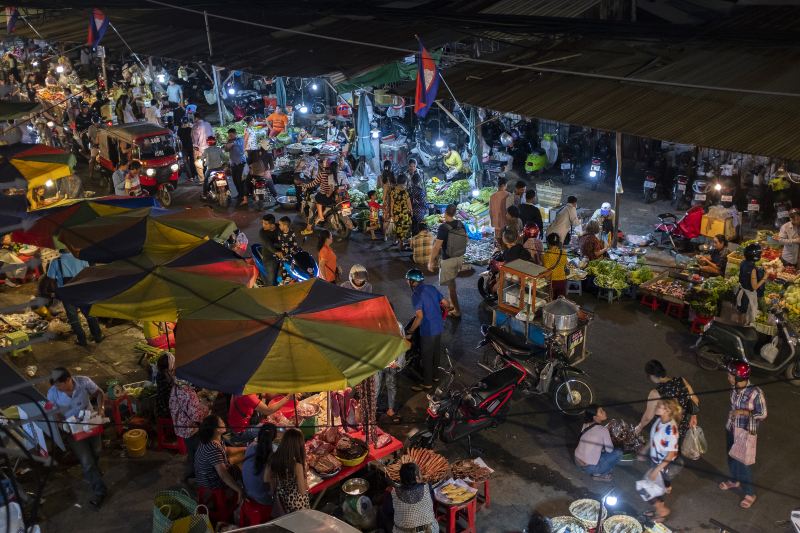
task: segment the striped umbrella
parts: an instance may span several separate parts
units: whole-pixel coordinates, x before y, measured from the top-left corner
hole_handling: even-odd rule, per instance
[[[316,278],[296,285],[238,290],[203,308],[181,317],[176,333],[176,371],[178,376],[196,385],[233,394],[246,394],[260,392],[312,392],[338,390],[357,384],[381,370],[407,350],[408,346],[387,297],[343,288]]]
[[[13,188],[30,190],[37,187],[46,185],[48,181],[70,176],[76,163],[74,155],[65,151],[44,145],[16,143],[12,145],[0,146],[0,189]]]

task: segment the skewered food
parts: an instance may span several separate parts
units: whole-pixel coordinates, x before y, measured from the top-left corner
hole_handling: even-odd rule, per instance
[[[469,479],[475,482],[479,482],[488,479],[491,474],[491,470],[475,463],[472,459],[468,459],[456,461],[451,466],[453,477],[457,479]]]
[[[412,448],[402,455],[400,460],[387,466],[386,471],[387,475],[395,482],[399,482],[400,478],[399,474],[402,464],[413,462],[418,465],[423,482],[434,483],[444,480],[448,473],[449,465],[446,459],[441,455],[430,450],[418,448]]]

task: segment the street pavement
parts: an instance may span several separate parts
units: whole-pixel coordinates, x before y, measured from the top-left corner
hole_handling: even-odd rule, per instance
[[[673,512],[666,523],[675,531],[718,531],[708,522],[713,518],[741,533],[791,531],[784,523],[791,509],[800,506],[796,436],[800,423],[791,413],[800,399],[800,388],[758,374],[753,381],[763,382],[770,413],[759,435],[758,461],[754,468],[758,500],[750,511],[737,507],[741,496],[716,488],[726,472],[724,429],[729,399],[725,374],[697,368],[690,348],[694,340],[687,323],[644,308],[631,299],[607,303],[585,294],[576,300],[596,315],[588,334],[589,359],[581,365],[596,393],[596,402],[606,406],[609,416],[637,423],[650,387],[643,365],[650,358],[662,360],[670,375],[684,376],[701,396],[699,423],[708,438],[709,451],[701,460],[688,463],[674,481],[674,491],[666,500]],[[520,532],[534,509],[551,516],[568,514],[568,503],[582,497],[598,497],[615,486],[622,510],[635,515],[649,508],[634,491],[635,480],[641,479],[648,464],[636,462],[617,467],[613,484],[592,481],[572,464],[572,453],[579,437],[580,421],[561,415],[546,398],[528,398],[515,396],[507,422],[479,434],[472,443],[483,450],[482,456],[496,472],[491,481],[492,506],[477,513],[478,532]],[[43,510],[45,532],[74,532],[77,524],[85,524],[91,531],[117,532],[149,529],[152,518],[152,498],[157,490],[180,487],[182,457],[151,451],[141,459],[125,459],[118,442],[112,442],[102,461],[111,495],[100,512],[90,510],[79,467],[58,470],[48,482]],[[17,365],[38,364],[40,375],[60,363],[104,382],[107,378],[120,377],[123,383],[145,378],[130,344],[140,336],[137,328],[124,324],[112,327],[104,344],[84,350],[73,346],[70,339],[35,346],[33,355],[18,361]],[[366,266],[376,293],[387,294],[402,322],[412,315],[409,289],[401,277],[411,265],[410,253],[401,253],[384,241],[373,242],[356,232],[349,242],[333,245],[345,274],[355,262]],[[444,343],[453,358],[459,383],[470,383],[486,373],[476,365],[483,352],[476,347],[480,339],[480,325],[491,321],[491,311],[481,304],[476,288],[478,268],[458,280],[463,319],[448,322]],[[646,233],[659,212],[670,210],[666,202],[644,205],[635,182],[626,185],[622,214],[623,228],[634,233]],[[381,426],[401,438],[424,419],[425,395],[412,393],[408,377],[399,380],[402,424],[395,427],[385,421]],[[564,190],[579,196],[579,206],[594,209],[603,201],[613,201],[613,190],[607,186],[591,192],[580,182]],[[261,212],[216,208],[220,215],[229,216],[255,241]],[[176,193],[176,207],[198,204],[199,187],[183,186]],[[436,445],[450,460],[467,457],[465,444]],[[21,296],[0,288],[0,302],[6,303]],[[435,277],[428,272],[427,282],[435,283]],[[311,250],[315,243],[310,241],[304,245]],[[328,499],[339,502],[337,493]]]

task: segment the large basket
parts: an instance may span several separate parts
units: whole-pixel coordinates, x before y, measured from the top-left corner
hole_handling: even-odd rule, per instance
[[[193,499],[189,495],[185,490],[177,491],[169,490],[159,492],[154,496],[153,515],[153,520],[152,533],[170,533],[174,522],[180,519],[193,515],[197,509],[198,503]]]
[[[551,181],[549,180],[545,183],[536,184],[537,201],[539,205],[552,208],[553,207],[561,206],[562,191],[562,187],[553,186]]]

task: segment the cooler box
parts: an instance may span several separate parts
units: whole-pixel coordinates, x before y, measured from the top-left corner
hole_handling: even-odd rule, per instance
[[[700,230],[702,235],[711,238],[719,234],[723,234],[728,239],[733,239],[736,235],[733,217],[724,218],[724,219],[711,217],[707,215],[703,215],[701,222],[701,226]]]

